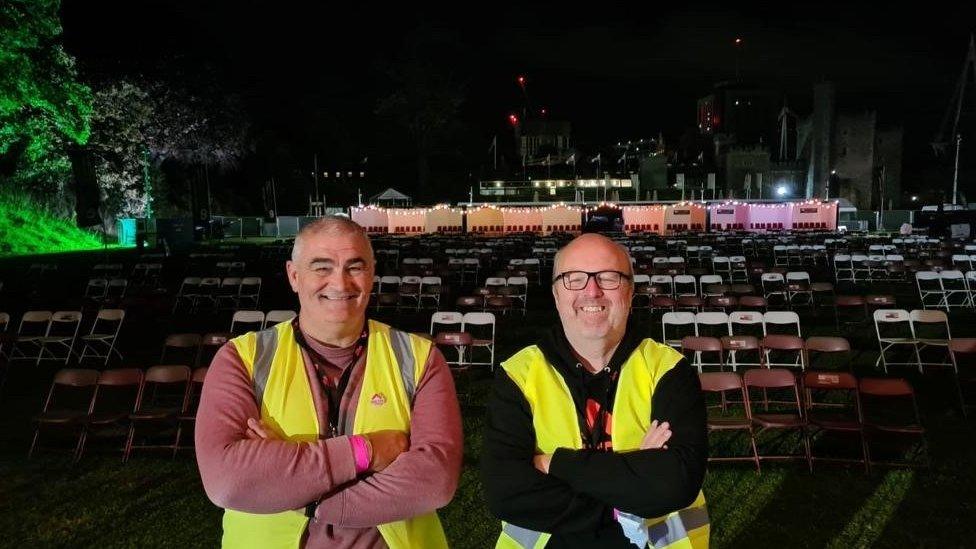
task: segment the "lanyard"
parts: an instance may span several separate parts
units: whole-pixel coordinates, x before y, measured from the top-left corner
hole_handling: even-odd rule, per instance
[[[323,381],[319,369],[319,365],[324,365],[327,361],[309,345],[300,328],[297,316],[293,322],[293,333],[297,344],[307,353],[316,369],[316,377],[323,389],[322,393],[325,397],[328,409],[328,418],[330,430],[329,437],[337,436],[338,430],[338,421],[340,402],[348,385],[353,368],[365,352],[368,341],[368,322],[364,327],[357,342],[352,358],[343,370],[337,383],[334,387]]]
[[[609,414],[608,408],[610,404],[610,399],[615,394],[618,378],[619,370],[614,370],[610,372],[604,400],[600,403],[600,409],[594,421],[592,428],[587,424],[586,417],[585,397],[580,423],[584,448],[587,449],[600,449],[603,437],[606,433],[607,422]]]

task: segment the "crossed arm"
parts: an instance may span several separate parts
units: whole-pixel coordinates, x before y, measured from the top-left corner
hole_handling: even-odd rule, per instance
[[[212,501],[221,507],[254,513],[272,513],[302,508],[311,502],[319,501],[317,517],[337,526],[372,526],[428,512],[446,504],[455,492],[461,463],[462,443],[459,411],[449,370],[439,352],[432,352],[415,394],[409,447],[380,472],[357,476],[352,447],[346,436],[308,442],[293,442],[277,440],[257,422],[260,417],[250,380],[233,346],[227,344],[216,356],[208,373],[197,416],[196,441],[198,462],[205,490]],[[418,490],[418,481],[423,481],[425,490]]]

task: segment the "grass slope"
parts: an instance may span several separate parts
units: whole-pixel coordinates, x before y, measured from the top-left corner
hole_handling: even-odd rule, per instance
[[[0,256],[16,256],[98,249],[102,248],[101,240],[98,235],[77,227],[72,220],[59,218],[51,213],[47,208],[26,197],[9,193],[0,193]]]

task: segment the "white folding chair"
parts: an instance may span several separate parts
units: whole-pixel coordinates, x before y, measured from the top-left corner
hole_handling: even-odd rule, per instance
[[[709,293],[706,289],[707,287],[715,285],[720,285],[724,284],[723,276],[715,274],[717,275],[702,275],[699,279],[699,286],[700,294],[704,299],[711,296],[722,295],[718,293]]]
[[[789,304],[789,298],[784,277],[779,273],[763,273],[761,276],[761,283],[764,296],[769,303],[772,296],[780,296],[785,304]]]
[[[96,301],[100,301],[105,299],[108,289],[108,280],[104,278],[94,278],[88,280],[84,293],[84,297]]]
[[[920,369],[924,370],[924,366],[949,367],[954,368],[951,356],[949,352],[949,342],[952,338],[947,314],[940,310],[921,310],[917,309],[910,312],[910,318],[914,335],[916,339]],[[927,349],[938,349],[942,355],[942,360],[938,362],[926,361],[923,357]]]
[[[495,345],[495,335],[496,325],[495,314],[488,312],[468,312],[463,315],[462,331],[471,333],[473,338],[471,346],[472,354],[467,363],[470,365],[489,365],[493,372]],[[486,348],[490,354],[489,362],[477,362],[473,360],[473,353],[474,349],[479,347]],[[483,337],[488,333],[482,333],[489,330],[490,337]]]
[[[680,274],[673,277],[674,297],[687,296],[696,296],[699,294],[697,280],[694,275],[686,275]]]
[[[294,310],[271,310],[266,313],[264,322],[261,329],[266,329],[279,323],[290,321],[298,315]]]
[[[944,298],[943,303],[947,310],[952,307],[967,307],[971,306],[968,283],[963,272],[956,270],[944,270],[938,273]]]
[[[434,330],[440,326],[446,326],[457,327],[457,330],[446,330],[449,331],[462,331],[463,325],[463,314],[459,312],[453,312],[439,311],[433,313],[431,317],[429,333],[432,336],[441,331],[446,331],[439,329]]]
[[[401,278],[398,276],[392,276],[388,275],[380,278],[378,289],[378,293],[396,293],[401,283]]]
[[[921,303],[923,308],[940,308],[945,306],[945,295],[940,276],[938,272],[932,271],[918,271],[916,274],[916,283]]]
[[[682,337],[689,335],[698,335],[695,319],[695,313],[689,312],[665,312],[662,317],[662,334],[663,342],[668,345],[680,349]]]
[[[265,315],[263,311],[255,310],[238,310],[233,314],[229,332],[235,335],[240,335],[249,331],[254,331],[262,329],[265,323]],[[245,325],[243,330],[239,330],[238,325]]]
[[[426,276],[421,278],[421,285],[419,299],[422,306],[425,299],[433,302],[435,309],[439,308],[441,295],[443,286],[441,277],[437,276]]]
[[[767,335],[772,334],[783,334],[794,335],[798,337],[802,337],[799,317],[797,313],[790,311],[771,311],[763,314],[764,331]]]
[[[11,349],[9,356],[11,360],[27,359],[37,362],[41,355],[41,344],[40,339],[47,336],[51,328],[52,311],[33,310],[25,312],[22,316],[18,327],[16,339]]]
[[[670,275],[654,274],[656,275],[651,275],[650,280],[651,285],[660,287],[664,290],[661,295],[674,296],[675,291],[673,277]]]
[[[842,281],[853,281],[853,265],[851,256],[844,254],[835,254],[833,257],[833,264],[835,277],[835,281],[838,283]]]
[[[811,280],[809,274],[804,271],[787,272],[785,279],[788,296],[788,301],[790,305],[812,305],[812,300],[813,294],[811,288]]]
[[[521,304],[521,308],[524,314],[527,308],[527,290],[529,282],[527,277],[508,277],[506,280],[506,285],[514,291],[509,295],[515,299],[519,300]]]
[[[723,312],[699,312],[695,314],[696,334],[700,336],[714,337],[718,338],[724,336],[732,335],[729,323],[729,315]]]
[[[910,314],[907,310],[884,309],[877,309],[873,315],[877,340],[879,344],[880,354],[874,366],[882,365],[886,374],[890,365],[912,365],[922,369],[918,348],[918,341],[915,336]],[[915,360],[911,362],[896,362],[888,360],[888,353],[897,347],[910,347]]]
[[[262,277],[243,277],[240,282],[237,302],[239,306],[251,306],[257,308],[259,304],[262,285]]]
[[[758,311],[732,311],[729,315],[729,325],[732,335],[746,335],[753,336],[759,339],[766,335],[765,326],[763,319],[763,313]]]

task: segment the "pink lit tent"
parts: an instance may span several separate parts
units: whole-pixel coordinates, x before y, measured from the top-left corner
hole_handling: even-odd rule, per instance
[[[837,210],[837,202],[833,201],[826,202],[814,201],[808,201],[792,204],[792,228],[798,230],[827,230],[831,231],[836,230]]]
[[[744,203],[731,202],[723,204],[714,204],[709,207],[709,225],[710,229],[719,231],[732,230],[744,230],[748,228],[749,221],[750,205]]]
[[[541,208],[503,208],[504,228],[505,232],[519,232],[528,231],[541,232],[543,225],[543,214]]]
[[[789,229],[791,227],[793,210],[792,205],[787,203],[775,204],[768,204],[756,203],[750,205],[748,230],[758,232]]]
[[[467,221],[468,233],[497,233],[502,231],[504,220],[503,214],[499,209],[490,207],[481,207],[467,211]]]
[[[665,213],[665,229],[666,233],[691,231],[694,232],[701,232],[705,230],[706,216],[706,209],[704,205],[697,203],[690,202],[686,203],[680,203],[667,206]]]
[[[460,234],[462,230],[462,211],[448,207],[436,207],[428,211],[426,218],[426,231],[429,233],[452,234]]]
[[[387,233],[389,230],[389,219],[387,210],[383,208],[369,207],[360,208],[354,207],[351,210],[351,219],[366,229],[367,233]]]
[[[418,234],[426,232],[426,224],[427,210],[422,208],[412,208],[410,209],[388,209],[390,232],[397,234]]]
[[[572,231],[579,230],[581,225],[581,213],[579,209],[563,205],[558,205],[551,208],[543,209],[542,222],[543,231],[548,233],[558,231]]]
[[[625,232],[652,232],[660,234],[663,233],[665,224],[665,206],[654,205],[652,206],[626,206],[622,207],[622,212]]]

